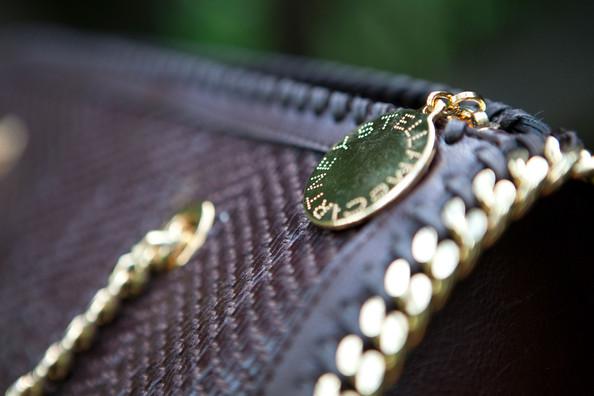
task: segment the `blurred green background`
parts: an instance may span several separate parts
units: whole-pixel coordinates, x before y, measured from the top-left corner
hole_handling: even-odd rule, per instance
[[[442,82],[462,88],[477,91],[491,98],[506,102],[540,116],[552,125],[577,129],[590,147],[594,148],[594,131],[589,118],[594,97],[594,57],[592,53],[594,32],[594,2],[567,0],[563,1],[507,0],[404,0],[346,1],[202,0],[174,0],[168,1],[142,0],[117,1],[31,0],[5,1],[0,17],[1,24],[38,22],[62,24],[78,28],[151,39],[177,40],[303,55],[376,68]]]

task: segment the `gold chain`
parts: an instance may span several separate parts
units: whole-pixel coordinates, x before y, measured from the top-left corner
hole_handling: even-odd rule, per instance
[[[437,109],[439,109],[439,113],[449,119],[456,118],[466,122],[473,127],[483,127],[488,125],[489,121],[486,112],[486,104],[482,97],[475,92],[467,91],[454,94],[444,91],[433,91],[428,97],[423,112],[427,114],[433,113]]]
[[[579,158],[572,170],[572,176],[577,179],[581,179],[585,181],[589,181],[590,183],[594,183],[594,158],[589,151],[584,149],[580,153]]]
[[[160,229],[151,231],[127,253],[121,256],[109,277],[107,285],[96,292],[85,312],[75,317],[67,328],[62,339],[49,347],[36,367],[30,372],[20,377],[6,392],[6,396],[35,396],[43,394],[44,388],[48,381],[59,381],[67,376],[72,366],[74,355],[90,348],[97,329],[113,320],[122,301],[138,295],[144,289],[152,272],[160,272],[185,265],[196,251],[202,246],[213,223],[215,211],[212,203],[205,201],[194,206],[186,208],[178,213]]]
[[[508,161],[509,179],[497,180],[494,170],[486,168],[476,174],[472,183],[473,193],[479,203],[478,208],[466,208],[461,197],[453,197],[442,208],[442,218],[451,235],[439,241],[438,232],[432,227],[423,227],[416,232],[411,241],[411,249],[414,260],[422,265],[423,272],[412,273],[410,264],[402,258],[397,258],[388,265],[384,277],[384,290],[396,303],[397,309],[390,310],[382,296],[372,296],[362,304],[359,314],[359,334],[347,334],[338,342],[335,353],[335,365],[338,372],[326,372],[319,376],[314,387],[313,396],[341,396],[376,395],[395,383],[401,371],[407,353],[421,341],[431,313],[443,306],[456,282],[470,274],[480,252],[497,240],[510,220],[521,216],[540,194],[549,194],[570,177],[594,181],[594,159],[587,150],[562,151],[558,140],[553,136],[546,138],[544,154],[529,158],[526,152],[510,154]],[[457,101],[439,94],[428,103],[427,112],[438,101],[446,101],[446,108]]]

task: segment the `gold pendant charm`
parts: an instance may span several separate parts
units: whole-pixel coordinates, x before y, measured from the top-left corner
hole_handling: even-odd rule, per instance
[[[459,118],[476,126],[481,126],[487,123],[484,101],[471,91],[453,95],[443,92],[435,92],[429,95],[426,106],[422,110],[400,109],[363,124],[347,135],[324,156],[311,175],[304,190],[304,209],[311,222],[323,228],[338,229],[345,228],[362,222],[398,198],[420,179],[428,168],[435,153],[435,131],[434,120],[439,117]]]

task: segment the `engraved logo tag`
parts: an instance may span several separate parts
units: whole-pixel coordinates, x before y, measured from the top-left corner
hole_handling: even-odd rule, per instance
[[[304,190],[304,206],[307,216],[314,224],[326,228],[339,229],[360,223],[397,198],[417,181],[427,168],[434,154],[435,132],[433,123],[429,116],[421,111],[411,110],[399,110],[363,124],[339,142],[324,156],[311,175]]]

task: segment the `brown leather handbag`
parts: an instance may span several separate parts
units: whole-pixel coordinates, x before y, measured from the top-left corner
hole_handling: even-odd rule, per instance
[[[435,122],[435,153],[425,169],[398,198],[352,228],[337,230],[318,227],[307,214],[307,179],[321,169],[320,159],[349,133],[374,120],[386,120],[400,108],[422,109],[431,92],[459,91],[408,77],[289,57],[237,58],[223,63],[198,56],[109,37],[40,28],[5,31],[0,36],[0,115],[16,116],[26,127],[29,142],[16,166],[0,180],[0,387],[11,394],[118,395],[439,395],[527,395],[590,394],[592,389],[594,255],[591,247],[594,188],[571,179],[592,179],[593,160],[572,131],[554,130],[529,113],[486,99],[485,125],[465,121],[463,108]],[[193,217],[170,217],[190,202],[211,202]],[[189,245],[192,254],[180,259]]]

